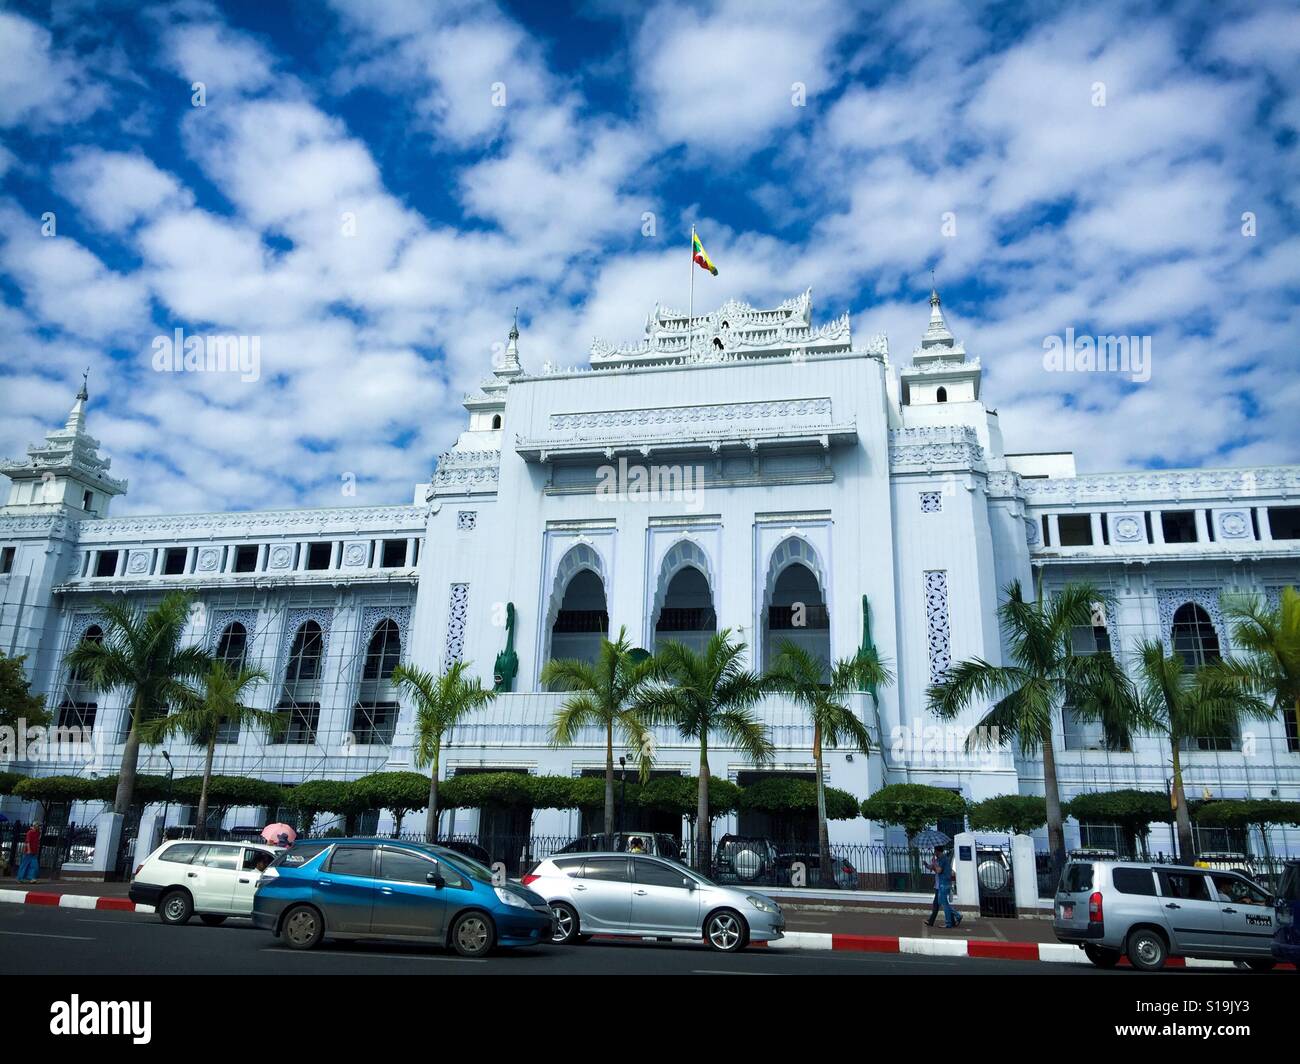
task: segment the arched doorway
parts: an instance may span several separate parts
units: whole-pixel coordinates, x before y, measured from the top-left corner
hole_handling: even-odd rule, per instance
[[[781,642],[788,640],[812,653],[829,666],[831,659],[829,613],[823,587],[820,562],[810,544],[800,538],[789,538],[777,547],[770,559],[763,621],[763,668],[769,668],[779,655]]]

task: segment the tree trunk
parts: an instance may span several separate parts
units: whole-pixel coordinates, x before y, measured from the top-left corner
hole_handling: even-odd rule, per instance
[[[131,723],[124,747],[119,770],[119,779],[114,801],[114,814],[126,814],[133,802],[140,743],[138,728],[141,707],[137,699],[131,708]]]
[[[708,876],[711,870],[711,819],[709,809],[709,789],[708,740],[706,732],[702,732],[700,743],[700,759],[698,783],[697,818],[697,870],[702,874]]]
[[[440,753],[439,744],[435,743],[433,751],[431,766],[431,775],[426,825],[426,840],[431,843],[436,843],[438,832],[438,785]]]
[[[612,849],[613,843],[615,813],[613,751],[613,720],[607,722],[606,749],[604,826],[604,846]]]
[[[819,858],[819,882],[824,887],[835,887],[836,881],[830,851],[825,798],[823,760],[820,724],[816,724],[814,728],[813,743],[813,753],[815,765],[817,806]]]
[[[1179,852],[1179,861],[1188,862],[1195,860],[1195,849],[1191,824],[1182,779],[1178,737],[1171,734],[1171,747],[1173,778],[1172,782],[1173,796],[1176,805],[1175,814],[1177,829]]]
[[[209,787],[212,771],[216,739],[214,735],[209,741],[206,752],[204,772],[196,815],[196,827],[195,838],[201,840],[206,839],[206,831]]]
[[[1065,846],[1059,790],[1053,745],[1053,736],[1050,728],[1042,741],[1044,772],[1044,782],[1049,852],[1052,858],[1054,872],[1058,873],[1064,862]]]

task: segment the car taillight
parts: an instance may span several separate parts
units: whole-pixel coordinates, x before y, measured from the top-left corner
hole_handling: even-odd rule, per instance
[[[525,886],[529,885],[540,877],[530,872],[524,875],[521,879],[521,883]]]
[[[1101,923],[1103,919],[1103,901],[1101,892],[1094,892],[1090,897],[1088,905],[1089,917],[1089,923]]]

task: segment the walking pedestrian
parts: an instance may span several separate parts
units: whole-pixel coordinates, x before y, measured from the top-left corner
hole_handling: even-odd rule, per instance
[[[25,835],[24,844],[24,851],[21,859],[17,878],[18,882],[35,882],[39,875],[39,861],[42,833],[42,825],[38,820],[31,825]]]
[[[958,927],[963,917],[952,908],[950,898],[953,882],[952,858],[942,845],[936,845],[934,852],[934,856],[928,866],[935,875],[935,890],[930,918],[926,921],[927,926],[933,927],[941,907],[945,916],[945,928]]]

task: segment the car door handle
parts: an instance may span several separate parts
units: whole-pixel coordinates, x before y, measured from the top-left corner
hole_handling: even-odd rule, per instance
[[[1171,902],[1164,906],[1168,909],[1180,909],[1181,907],[1180,905]]]
[[[1226,908],[1221,911],[1227,914],[1236,914],[1237,910],[1234,908]]]
[[[581,884],[577,884],[574,886],[574,890],[579,892],[583,892],[587,890],[586,886]]]
[[[647,891],[643,889],[635,889],[634,894],[642,896],[646,895]]]
[[[239,880],[240,883],[246,884],[252,881],[250,879],[241,877]]]
[[[197,878],[198,873],[192,871],[186,874],[188,878]]]
[[[381,893],[390,895],[394,893],[393,888],[387,886],[383,886],[379,888]]]

